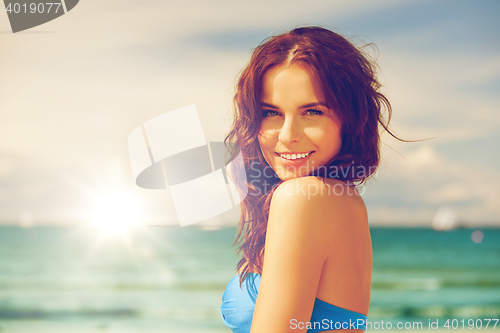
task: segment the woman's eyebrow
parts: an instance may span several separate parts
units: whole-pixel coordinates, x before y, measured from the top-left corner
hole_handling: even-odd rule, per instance
[[[279,108],[278,107],[271,104],[266,103],[262,102],[261,103],[260,102],[261,106],[273,109],[279,110]]]
[[[300,109],[313,107],[318,106],[328,107],[326,103],[321,102],[317,102],[315,103],[311,103],[303,105],[299,107]]]
[[[316,102],[314,103],[310,103],[300,106],[299,109],[308,108],[317,106],[321,106],[328,107],[326,103],[320,102]],[[267,103],[261,102],[261,106],[273,109],[279,110],[279,107]]]

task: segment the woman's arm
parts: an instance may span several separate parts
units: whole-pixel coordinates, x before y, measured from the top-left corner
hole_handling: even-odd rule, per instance
[[[339,243],[345,233],[346,223],[350,218],[352,207],[356,207],[351,201],[361,199],[332,193],[331,188],[316,177],[305,177],[289,180],[280,185],[274,193],[271,203],[266,239],[262,277],[253,318],[251,333],[259,333],[306,332],[306,329],[298,329],[291,325],[291,320],[303,323],[310,321],[323,267],[332,249],[332,244]]]

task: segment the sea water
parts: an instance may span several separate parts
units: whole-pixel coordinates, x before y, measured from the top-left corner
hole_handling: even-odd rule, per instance
[[[227,283],[235,274],[235,268],[238,258],[232,246],[236,230],[233,226],[207,232],[195,227],[149,227],[135,230],[127,235],[105,237],[92,229],[60,227],[37,227],[28,229],[12,226],[1,226],[0,231],[0,332],[222,332],[231,332],[223,325],[219,311],[221,297]],[[437,232],[431,229],[371,228],[374,255],[373,278],[369,321],[421,321],[425,327],[429,320],[440,319],[440,327],[446,319],[500,318],[500,229],[480,229],[484,236],[478,244],[471,239],[473,229],[459,229],[446,232]]]

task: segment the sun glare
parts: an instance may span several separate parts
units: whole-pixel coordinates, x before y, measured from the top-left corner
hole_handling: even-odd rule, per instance
[[[96,198],[96,207],[90,218],[91,220],[91,224],[99,230],[102,236],[108,237],[111,236],[126,237],[128,236],[128,232],[138,224],[138,215],[136,202],[129,196],[119,193],[112,193],[110,194],[101,196]]]

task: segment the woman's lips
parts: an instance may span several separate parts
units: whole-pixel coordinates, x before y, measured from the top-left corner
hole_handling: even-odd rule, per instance
[[[312,152],[300,152],[280,153],[276,152],[276,154],[280,159],[281,163],[282,163],[287,166],[297,166],[302,164],[306,162],[314,152],[315,151],[310,151]]]

